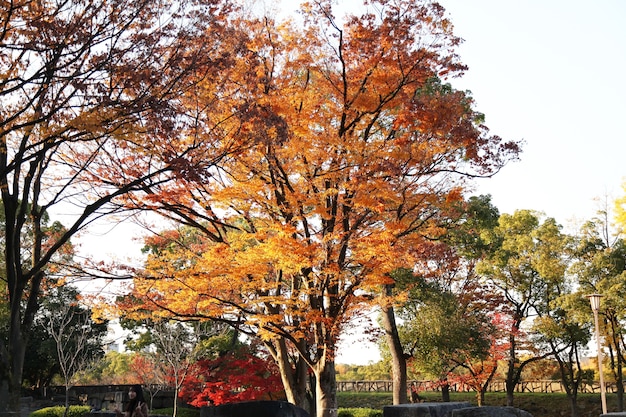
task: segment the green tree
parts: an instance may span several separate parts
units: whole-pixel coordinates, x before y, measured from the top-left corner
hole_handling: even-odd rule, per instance
[[[446,230],[436,241],[425,242],[418,248],[414,248],[421,253],[421,260],[411,267],[418,273],[414,275],[407,270],[398,270],[390,274],[394,284],[385,284],[381,296],[381,323],[386,336],[388,351],[390,355],[394,380],[394,404],[406,402],[407,369],[406,361],[413,356],[411,345],[421,342],[401,338],[396,326],[395,309],[403,310],[405,320],[412,320],[419,316],[415,311],[417,305],[430,298],[427,291],[434,291],[437,299],[442,291],[446,291],[451,295],[455,294],[460,307],[468,316],[488,305],[479,300],[490,300],[488,307],[495,308],[495,299],[483,290],[475,273],[475,264],[484,254],[488,245],[481,236],[497,225],[498,211],[491,203],[490,196],[477,196],[458,203],[444,218],[440,219],[440,227]],[[394,294],[407,294],[408,298],[400,297],[401,302],[394,299]],[[448,398],[447,385],[444,383],[442,391],[444,398]]]
[[[508,345],[507,366],[505,380],[508,406],[513,406],[515,388],[520,380],[525,366],[544,357],[549,353],[539,353],[525,332],[523,326],[533,314],[545,315],[547,299],[551,294],[547,291],[555,284],[563,281],[567,264],[563,237],[560,232],[560,228],[553,219],[548,218],[542,224],[537,213],[527,210],[517,210],[513,215],[505,214],[501,215],[497,226],[488,237],[492,246],[486,257],[478,263],[477,270],[503,297],[502,311],[511,317],[511,324],[508,333]],[[521,352],[531,353],[525,360],[520,357]]]
[[[88,369],[80,373],[79,378],[80,384],[87,385],[129,385],[141,383],[132,368],[133,358],[139,354],[134,352],[128,353],[123,353],[115,351],[109,351]]]
[[[617,404],[619,412],[624,409],[624,397],[623,368],[626,363],[624,356],[625,349],[624,344],[626,309],[626,243],[622,237],[619,229],[612,226],[610,220],[610,214],[607,207],[599,210],[596,216],[584,224],[578,233],[572,255],[573,261],[570,271],[577,279],[583,294],[599,293],[603,295],[602,302],[602,307],[599,313],[603,318],[603,335],[609,354],[611,374],[616,385]],[[587,321],[594,321],[587,316]]]
[[[561,380],[570,401],[571,411],[571,417],[580,417],[580,410],[577,400],[580,387],[583,382],[590,382],[589,372],[583,369],[581,362],[591,337],[591,325],[580,312],[586,310],[585,306],[589,303],[580,294],[569,291],[565,286],[561,286],[560,290],[555,291],[550,299],[547,313],[535,319],[533,326],[538,333],[536,341],[540,348],[546,349],[558,363]]]
[[[411,302],[404,306],[400,315],[404,323],[400,329],[401,337],[411,355],[411,365],[416,370],[426,374],[439,381],[444,402],[449,400],[449,380],[451,375],[457,368],[477,359],[485,359],[489,354],[491,336],[494,332],[485,311],[471,309],[459,302],[459,298],[451,292],[435,285],[433,285],[418,298],[413,298]]]

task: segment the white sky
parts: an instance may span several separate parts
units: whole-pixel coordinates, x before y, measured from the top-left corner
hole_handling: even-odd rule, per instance
[[[440,4],[446,9],[455,27],[455,33],[465,40],[459,51],[462,60],[469,68],[464,77],[452,83],[459,88],[471,90],[477,103],[476,109],[486,114],[486,124],[492,132],[506,139],[523,139],[526,143],[520,162],[508,165],[493,178],[479,181],[479,193],[492,195],[494,204],[503,213],[512,213],[518,209],[534,209],[554,218],[563,225],[569,226],[593,216],[598,208],[595,198],[622,196],[621,184],[626,172],[626,0],[598,0],[593,2],[578,0],[439,0]],[[379,354],[376,346],[351,337],[343,343],[337,363],[362,364],[378,360]]]
[[[494,203],[502,213],[511,213],[517,209],[531,209],[543,212],[564,225],[591,218],[598,207],[593,198],[622,196],[621,183],[626,174],[626,137],[624,125],[626,116],[626,0],[597,0],[593,2],[578,0],[440,0],[440,4],[446,8],[455,27],[455,33],[466,40],[459,50],[462,61],[470,67],[462,79],[452,81],[456,87],[471,90],[477,104],[476,109],[486,114],[486,124],[492,132],[506,139],[524,140],[526,144],[520,162],[510,164],[493,178],[479,181],[479,192],[492,194]],[[377,347],[349,337],[340,350],[339,363],[361,364],[378,359]],[[115,253],[116,243],[109,244],[124,238],[123,227],[118,227],[113,235],[101,236],[95,252]]]
[[[492,132],[508,139],[524,139],[526,143],[520,162],[508,166],[493,178],[480,182],[480,192],[492,194],[494,203],[504,214],[526,208],[541,211],[565,225],[573,218],[587,219],[594,215],[598,207],[593,198],[616,197],[622,195],[621,184],[626,174],[626,137],[624,125],[626,118],[626,2],[621,0],[600,0],[593,2],[577,0],[441,0],[441,4],[448,10],[458,35],[466,40],[460,50],[463,62],[470,68],[459,84],[472,91],[479,111],[486,113],[486,123]]]

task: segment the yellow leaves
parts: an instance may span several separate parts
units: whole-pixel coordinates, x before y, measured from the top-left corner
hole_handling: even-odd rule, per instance
[[[624,195],[616,199],[614,207],[615,209],[615,220],[616,222],[622,230],[626,227],[626,179],[622,184],[622,191]]]

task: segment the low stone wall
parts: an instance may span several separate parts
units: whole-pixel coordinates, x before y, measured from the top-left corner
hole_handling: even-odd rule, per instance
[[[470,407],[471,406],[469,402],[427,402],[423,403],[407,404],[385,406],[383,408],[383,417],[451,417],[452,410]]]
[[[472,406],[467,402],[432,402],[430,403],[422,403],[387,406],[383,407],[383,417],[533,417],[529,412],[512,407],[502,407],[488,406],[478,407]]]
[[[200,417],[240,417],[244,416],[265,417],[309,417],[307,411],[290,403],[282,401],[250,401],[248,402],[234,403],[217,406],[203,407],[200,412]]]
[[[533,417],[529,412],[517,408],[511,407],[485,406],[480,407],[471,407],[452,410],[451,417]]]

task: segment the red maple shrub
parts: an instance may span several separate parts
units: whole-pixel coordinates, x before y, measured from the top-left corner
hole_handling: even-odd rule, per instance
[[[202,359],[194,364],[179,394],[180,398],[190,405],[197,407],[263,399],[284,399],[284,390],[276,364],[270,359],[257,356],[252,353],[249,348],[245,347],[235,352],[229,352],[219,356],[215,359]]]

